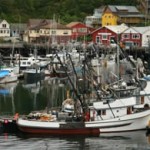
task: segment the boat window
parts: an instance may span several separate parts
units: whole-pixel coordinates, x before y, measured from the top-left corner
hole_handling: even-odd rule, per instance
[[[106,110],[102,110],[102,115],[106,115]]]
[[[131,89],[127,90],[129,89],[125,90],[121,90],[115,91],[115,92],[114,96],[119,97],[128,97],[133,96],[134,92],[135,91]]]
[[[28,62],[26,63],[29,65],[32,63]]]
[[[131,114],[132,110],[132,107],[127,107],[127,114]]]
[[[144,104],[144,96],[141,96],[141,104]]]
[[[98,110],[97,113],[100,117],[101,115],[101,110]]]

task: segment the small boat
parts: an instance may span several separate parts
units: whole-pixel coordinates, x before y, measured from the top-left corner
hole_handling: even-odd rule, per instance
[[[20,67],[21,70],[24,70],[28,68],[33,66],[35,64],[41,67],[42,68],[46,67],[49,63],[49,60],[45,58],[39,57],[35,58],[37,57],[31,56],[25,59],[20,59],[17,63]]]
[[[12,82],[16,82],[18,80],[18,76],[9,70],[0,70],[0,84],[11,83]]]
[[[23,71],[24,78],[26,81],[31,80],[35,82],[36,81],[38,81],[44,79],[45,75],[44,70],[42,69],[38,66],[33,66],[29,68],[27,68],[27,69]]]

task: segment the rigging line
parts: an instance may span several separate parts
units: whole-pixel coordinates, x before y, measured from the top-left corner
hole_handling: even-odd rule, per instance
[[[83,103],[79,95],[78,94],[77,90],[74,86],[74,84],[73,84],[71,79],[66,70],[64,67],[64,66],[60,58],[57,53],[56,51],[57,60],[58,59],[65,72],[66,73],[70,83],[76,95],[80,102],[83,109],[83,113],[84,111]]]
[[[107,100],[108,103],[107,103],[112,113],[114,118],[116,118],[116,117],[110,105],[108,101]]]
[[[101,102],[101,98],[98,92],[97,87],[94,83],[93,86],[94,84],[94,88],[96,92],[98,98]],[[94,82],[95,82],[94,79],[91,81],[91,78],[90,77],[86,77],[87,80],[91,82],[93,81]],[[103,120],[103,118],[99,113],[100,118]],[[87,69],[86,71],[88,71]]]
[[[77,87],[79,85],[78,82],[79,84],[78,80],[78,76],[75,69],[71,56],[68,52],[67,55],[68,55],[71,62],[71,64],[73,68],[73,70],[75,74],[77,80],[76,81]],[[83,93],[82,97],[83,96],[84,101],[85,101],[85,97]],[[79,90],[79,87],[78,88]]]
[[[93,84],[96,91],[96,93],[99,100],[101,100],[101,98],[98,92],[97,86],[95,84]],[[89,66],[87,65],[87,63],[85,63],[88,69],[88,70],[86,68],[85,71],[87,71],[88,75],[91,75],[92,74],[89,68]],[[93,83],[94,83],[94,80],[96,83],[98,85],[97,81],[95,81],[94,79],[89,80],[92,82],[93,81]],[[89,72],[90,72],[90,73]],[[89,77],[90,78],[90,77]],[[92,80],[92,81],[91,80]]]

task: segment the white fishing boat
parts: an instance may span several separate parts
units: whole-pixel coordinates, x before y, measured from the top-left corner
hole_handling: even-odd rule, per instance
[[[17,63],[20,67],[20,70],[24,70],[28,68],[34,66],[32,65],[37,65],[42,68],[46,67],[50,62],[48,59],[49,58],[43,58],[39,56],[38,57],[30,56],[31,57],[24,58],[20,58]]]
[[[20,130],[27,133],[54,134],[62,135],[67,134],[95,134],[105,133],[120,132],[133,131],[145,129],[145,131],[150,119],[150,109],[138,109],[133,107],[137,102],[137,96],[133,96],[136,88],[132,87],[134,88],[123,89],[119,91],[122,96],[118,98],[112,97],[114,96],[105,97],[100,101],[96,101],[87,107],[86,111],[83,111],[82,106],[81,108],[81,103],[78,103],[78,106],[75,105],[74,107],[74,111],[61,111],[53,111],[49,114],[41,113],[33,114],[27,117],[18,117],[17,124]],[[78,108],[81,111],[77,111]],[[69,108],[73,108],[73,107],[66,107]]]

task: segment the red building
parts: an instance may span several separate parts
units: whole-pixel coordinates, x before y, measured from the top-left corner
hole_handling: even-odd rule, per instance
[[[120,37],[120,35],[124,30],[128,28],[126,25],[120,25],[118,26],[105,26],[98,29],[97,29],[91,33],[92,37],[92,41],[95,43],[100,44],[107,46],[112,46],[114,42],[113,43],[114,39],[117,41],[119,41]]]
[[[129,28],[125,30],[125,31],[121,33],[120,37],[120,41],[125,44],[126,49],[129,49],[131,47],[141,47],[142,45],[142,34],[141,34],[139,30],[138,32],[135,28],[134,30],[134,27],[129,27]]]
[[[80,37],[87,35],[89,35],[93,30],[94,32],[94,29],[90,27],[89,27],[84,24],[80,22],[72,22],[66,25],[66,26],[72,29],[72,34],[71,39],[77,41],[77,38]]]

